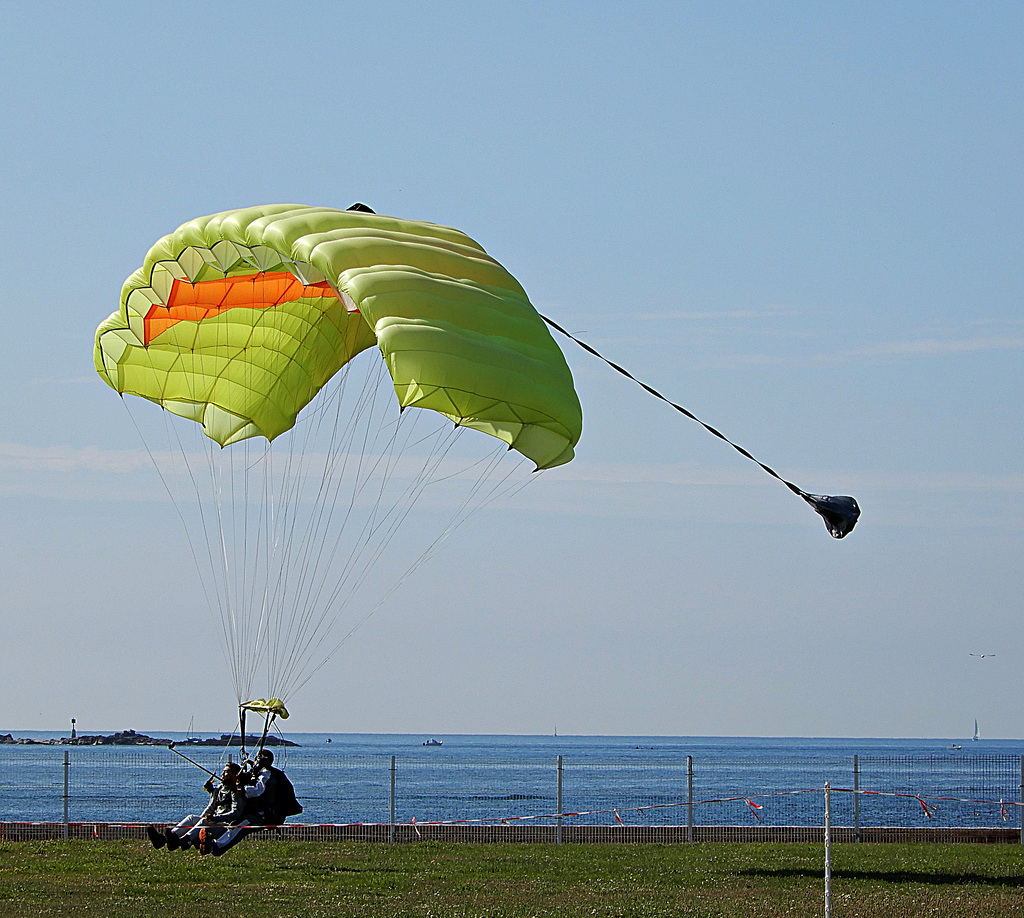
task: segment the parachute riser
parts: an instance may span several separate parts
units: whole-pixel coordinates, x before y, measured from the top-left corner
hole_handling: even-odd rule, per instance
[[[278,705],[278,709],[273,709],[261,699],[257,702],[246,702],[239,705],[239,719],[241,734],[241,755],[243,763],[248,758],[245,747],[247,735],[246,730],[246,719],[247,711],[254,710],[258,713],[262,713],[264,717],[264,724],[261,736],[255,748],[252,752],[252,759],[256,758],[264,750],[269,732],[278,716],[287,717],[289,712],[277,698],[271,700]]]
[[[276,714],[269,714],[265,721],[263,732],[256,751],[258,755],[263,749],[265,745],[269,730],[277,716]]]

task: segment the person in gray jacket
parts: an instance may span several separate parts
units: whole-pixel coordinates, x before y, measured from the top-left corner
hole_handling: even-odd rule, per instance
[[[246,798],[239,781],[240,767],[237,763],[227,762],[223,768],[218,786],[214,784],[212,777],[203,788],[210,793],[210,801],[201,815],[189,814],[175,826],[165,828],[162,832],[155,826],[147,826],[147,834],[154,847],[158,848],[166,846],[169,851],[184,850],[196,845],[201,854],[219,854],[215,843],[227,827],[241,825],[244,821]]]

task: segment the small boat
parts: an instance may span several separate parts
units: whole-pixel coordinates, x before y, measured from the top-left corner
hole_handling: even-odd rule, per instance
[[[429,747],[439,746],[443,745],[443,742],[444,741],[432,738],[427,740],[422,743],[423,746],[431,746]]]
[[[962,749],[962,745],[956,744],[951,744],[949,748],[951,750],[960,750]]]
[[[975,720],[974,727],[974,733],[972,737],[972,741],[979,741],[980,737],[979,729],[977,720]]]
[[[186,745],[197,745],[202,743],[202,739],[194,734],[194,715],[190,718],[190,722],[186,734],[186,739],[185,741]]]

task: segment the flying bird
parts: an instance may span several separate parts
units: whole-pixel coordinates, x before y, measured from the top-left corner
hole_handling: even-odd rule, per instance
[[[989,657],[993,657],[996,655],[992,653],[985,653],[977,654],[972,652],[970,655],[975,657],[984,658]]]

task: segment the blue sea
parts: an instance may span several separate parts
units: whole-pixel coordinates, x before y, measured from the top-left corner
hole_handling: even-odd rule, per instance
[[[296,822],[332,824],[375,823],[397,823],[526,821],[549,825],[559,811],[567,823],[590,824],[686,825],[691,811],[694,825],[822,825],[824,782],[831,783],[834,825],[940,826],[1020,826],[1023,740],[996,740],[603,736],[548,736],[349,734],[288,734],[299,747],[275,748],[279,764],[290,775],[305,811]],[[194,760],[194,765],[166,747],[4,745],[0,747],[0,821],[61,822],[66,801],[69,822],[166,822],[203,808],[203,767],[216,772],[239,749],[180,745],[179,751]],[[40,731],[6,731],[36,741],[60,736]],[[186,735],[172,731],[139,731],[185,744]]]

